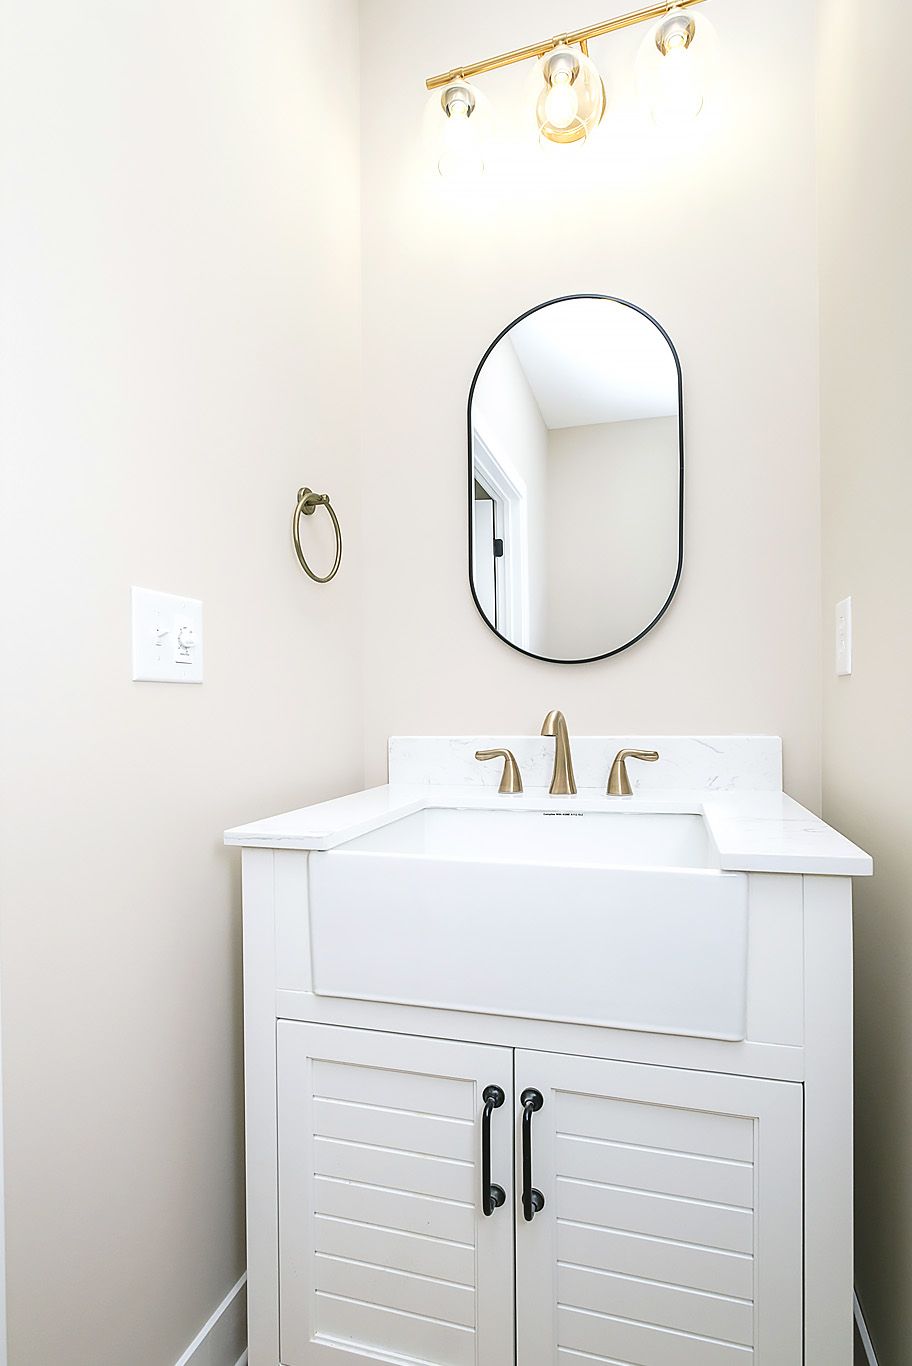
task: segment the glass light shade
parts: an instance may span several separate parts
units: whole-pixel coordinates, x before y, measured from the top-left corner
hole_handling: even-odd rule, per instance
[[[488,116],[487,103],[478,90],[467,81],[460,80],[446,87],[439,97],[440,115],[438,119],[439,137],[437,164],[439,174],[446,179],[457,182],[466,182],[478,179],[485,170],[484,150],[488,129]]]
[[[557,144],[568,144],[585,140],[601,121],[606,107],[605,87],[594,63],[581,52],[561,44],[545,55],[536,65],[533,81],[536,121],[541,138]]]
[[[715,31],[705,16],[688,10],[673,10],[649,29],[640,48],[636,64],[635,77],[638,99],[658,126],[680,125],[692,121],[701,113],[710,90],[717,60],[718,47]]]

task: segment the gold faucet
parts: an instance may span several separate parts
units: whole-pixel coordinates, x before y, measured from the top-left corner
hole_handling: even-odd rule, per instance
[[[555,748],[553,774],[550,789],[551,795],[575,795],[577,791],[573,768],[568,729],[564,715],[558,710],[552,710],[546,717],[543,723],[541,732],[542,736],[555,738]]]
[[[633,749],[622,749],[616,756],[611,768],[607,791],[608,796],[621,797],[633,795],[625,760],[632,758],[647,762],[657,762],[660,757],[658,752]]]
[[[523,787],[520,769],[515,757],[509,749],[480,750],[475,753],[475,759],[482,762],[502,757],[504,761],[504,767],[498,793],[506,795],[515,795],[522,794]]]

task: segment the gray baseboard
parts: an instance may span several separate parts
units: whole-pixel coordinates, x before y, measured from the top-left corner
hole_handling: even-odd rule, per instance
[[[177,1362],[175,1366],[247,1366],[246,1272],[238,1281],[208,1320]]]
[[[877,1359],[857,1295],[853,1297],[855,1320],[859,1335],[869,1366],[878,1366]]]

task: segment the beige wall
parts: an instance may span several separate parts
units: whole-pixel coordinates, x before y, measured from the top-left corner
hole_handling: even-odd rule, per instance
[[[633,640],[656,616],[668,598],[678,568],[680,446],[678,417],[659,417],[555,429],[549,433],[548,471],[547,606],[546,653],[569,659],[597,656]]]
[[[362,768],[356,449],[358,352],[357,13],[353,0],[134,0],[4,0],[0,71],[1,200],[8,211],[0,251],[0,404],[3,687],[0,840],[10,1342],[13,1366],[164,1366],[175,1361],[243,1269],[238,858],[220,847],[224,827],[361,785]],[[205,602],[206,681],[200,689],[130,683],[130,584],[195,595]],[[332,492],[347,538],[347,560],[335,585],[317,590],[295,567],[288,534],[294,491],[305,481]],[[316,89],[306,76],[326,50],[333,54],[332,79]]]
[[[906,1366],[912,1341],[912,1087],[912,857],[908,795],[912,750],[909,705],[912,656],[908,595],[912,574],[912,482],[908,396],[912,366],[912,268],[912,193],[908,171],[912,118],[904,44],[896,40],[908,22],[908,6],[900,0],[860,8],[847,0],[827,0],[820,7],[821,432],[822,436],[824,687],[823,799],[825,817],[874,854],[875,878],[856,886],[856,1281],[881,1366]],[[853,676],[836,679],[833,666],[834,603],[850,593],[854,600],[855,656]]]
[[[366,749],[369,778],[382,781],[389,733],[529,731],[553,705],[563,707],[575,733],[770,732],[784,736],[788,788],[813,806],[819,801],[819,527],[817,401],[817,266],[814,187],[814,0],[768,0],[759,24],[753,6],[726,4],[715,13],[729,80],[725,97],[679,144],[627,122],[630,70],[642,34],[630,31],[597,45],[615,97],[604,137],[576,157],[518,156],[512,173],[494,164],[479,192],[451,191],[425,171],[432,159],[412,133],[426,103],[423,76],[555,29],[551,0],[467,0],[455,6],[429,6],[421,0],[362,0],[362,85],[366,559]],[[572,291],[601,291],[637,302],[666,326],[680,353],[684,374],[688,475],[686,567],[679,597],[662,624],[633,651],[603,663],[572,667],[531,662],[501,644],[477,615],[467,584],[465,403],[472,374],[486,346],[503,326],[539,300]],[[520,150],[509,110],[525,107],[526,67],[480,81],[496,102],[509,159]]]

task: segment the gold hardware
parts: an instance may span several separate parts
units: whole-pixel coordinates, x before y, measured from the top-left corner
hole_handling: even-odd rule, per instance
[[[313,581],[322,584],[330,582],[338,572],[342,558],[342,535],[338,519],[332,505],[328,494],[317,494],[307,487],[303,487],[298,490],[297,501],[292,521],[292,533],[295,552],[302,568]],[[305,558],[300,539],[300,517],[313,515],[318,506],[325,507],[333,523],[336,541],[336,553],[332,568],[327,576],[319,576],[312,571]]]
[[[475,759],[483,762],[497,758],[503,758],[505,762],[499,789],[499,793],[506,795],[522,794],[523,787],[520,769],[515,757],[512,752],[507,749],[494,749],[490,750],[476,751]]]
[[[428,78],[426,84],[428,90],[433,90],[457,81],[464,81],[478,75],[527,60],[541,58],[557,46],[587,45],[590,40],[624,28],[662,18],[675,10],[682,10],[705,1],[703,0],[667,0],[661,3],[591,26],[545,40],[465,66],[456,68],[444,74]]]
[[[608,796],[624,797],[633,795],[625,761],[630,758],[648,762],[655,762],[659,760],[660,756],[658,752],[632,749],[625,749],[618,752],[611,767],[607,791]]]
[[[542,736],[555,738],[554,766],[550,791],[551,795],[574,795],[577,791],[573,768],[568,728],[563,713],[558,710],[553,710],[546,715],[541,732]]]

